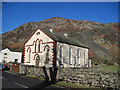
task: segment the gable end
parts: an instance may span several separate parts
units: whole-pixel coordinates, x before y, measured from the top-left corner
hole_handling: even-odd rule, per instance
[[[37,31],[38,29],[44,33],[46,35],[53,40],[55,39],[52,38],[47,34],[39,28],[37,28],[34,32],[24,44],[25,47],[25,45],[32,37]]]

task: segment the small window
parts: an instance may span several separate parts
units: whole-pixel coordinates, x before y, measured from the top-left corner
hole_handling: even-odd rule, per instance
[[[4,58],[7,58],[7,53],[4,53]]]
[[[7,53],[4,53],[4,55],[7,55]]]
[[[18,59],[15,59],[16,64],[18,61]]]
[[[39,54],[38,56],[37,54],[36,60],[40,60]]]
[[[36,35],[40,35],[40,31],[39,33],[38,31]]]

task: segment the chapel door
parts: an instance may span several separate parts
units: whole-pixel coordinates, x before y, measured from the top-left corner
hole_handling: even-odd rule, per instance
[[[38,54],[35,59],[35,66],[39,66],[39,64],[40,58]]]

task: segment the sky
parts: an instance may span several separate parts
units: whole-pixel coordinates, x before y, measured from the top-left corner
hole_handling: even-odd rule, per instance
[[[36,22],[40,21],[54,17],[59,17],[76,20],[86,20],[93,21],[101,23],[117,23],[118,21],[118,2],[5,2],[7,3],[2,3],[2,33],[4,33],[13,30],[23,24],[30,22]]]

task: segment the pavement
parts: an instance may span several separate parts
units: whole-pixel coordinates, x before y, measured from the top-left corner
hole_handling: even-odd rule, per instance
[[[47,90],[45,89],[52,89],[50,88],[54,89],[55,87],[55,90],[57,89],[64,90],[72,90],[69,88],[65,87],[50,83],[51,82],[48,82],[40,80],[25,76],[26,75],[22,75],[18,73],[14,73],[9,71],[3,71],[1,76],[0,74],[0,79],[2,79],[2,89],[4,90],[4,88],[39,88],[39,90],[42,90],[40,89],[45,90],[43,89]]]

